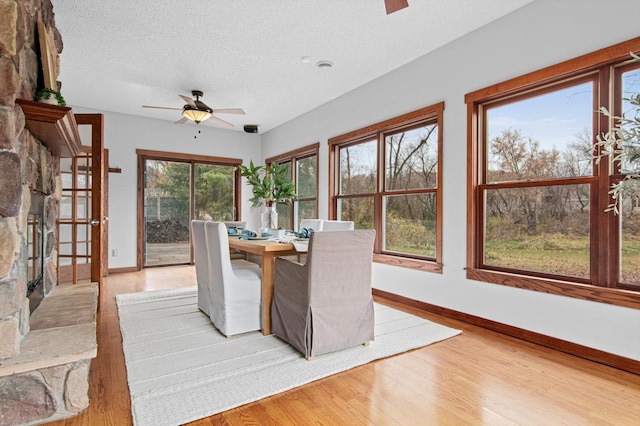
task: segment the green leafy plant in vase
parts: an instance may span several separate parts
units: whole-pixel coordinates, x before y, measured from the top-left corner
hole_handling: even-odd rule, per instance
[[[249,166],[239,165],[240,176],[247,178],[247,184],[252,187],[252,196],[250,199],[253,209],[265,205],[265,210],[262,214],[261,232],[268,232],[272,229],[278,229],[276,204],[288,204],[298,197],[295,191],[295,186],[288,175],[288,165],[280,165],[275,163],[271,165],[263,166],[255,166],[251,160]]]

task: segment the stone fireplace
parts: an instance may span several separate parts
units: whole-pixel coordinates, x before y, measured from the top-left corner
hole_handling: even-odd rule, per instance
[[[91,359],[96,356],[95,327],[95,313],[97,305],[97,287],[93,284],[57,286],[57,223],[61,186],[59,166],[60,159],[28,130],[25,114],[16,100],[32,101],[36,90],[42,86],[42,69],[37,27],[38,16],[53,35],[55,42],[54,50],[58,53],[62,51],[62,39],[55,25],[53,7],[50,0],[0,0],[0,425],[33,424],[70,416],[88,408],[88,376]]]
[[[33,313],[45,296],[44,275],[44,269],[45,237],[47,234],[44,227],[45,205],[45,195],[35,191],[31,191],[30,199],[30,207],[27,219],[26,237],[27,253],[27,276],[26,295],[28,299],[30,313]]]
[[[27,279],[26,294],[29,301],[29,309],[32,314],[44,298],[43,279],[43,257],[44,237],[43,226],[44,204],[41,194],[31,191],[31,205],[28,216],[27,223]]]

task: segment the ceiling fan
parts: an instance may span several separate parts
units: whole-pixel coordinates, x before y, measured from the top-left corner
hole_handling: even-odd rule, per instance
[[[385,0],[386,14],[388,15],[409,6],[407,0]]]
[[[209,119],[212,120],[222,127],[227,128],[233,128],[234,125],[211,114],[217,113],[232,114],[240,114],[244,115],[245,111],[241,108],[221,109],[213,109],[203,103],[199,98],[203,96],[203,92],[198,90],[192,90],[192,95],[195,99],[182,95],[178,95],[187,103],[181,108],[177,108],[153,106],[143,105],[143,108],[150,108],[174,110],[182,110],[183,117],[174,123],[177,124],[183,124],[190,120],[198,124]]]

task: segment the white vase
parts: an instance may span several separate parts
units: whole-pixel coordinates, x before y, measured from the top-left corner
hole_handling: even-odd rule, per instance
[[[47,98],[43,98],[38,101],[39,102],[48,104],[53,105],[58,105],[58,102],[56,98],[52,96],[53,97]]]
[[[266,206],[261,216],[261,231],[262,233],[266,232],[270,233],[272,229],[278,228],[278,214],[276,210],[276,204],[269,205],[271,206]]]

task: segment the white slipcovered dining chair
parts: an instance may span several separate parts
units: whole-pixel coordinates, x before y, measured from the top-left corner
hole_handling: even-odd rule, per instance
[[[303,228],[310,228],[317,232],[317,231],[321,231],[323,227],[323,220],[321,219],[302,219],[300,223],[299,231]]]
[[[196,221],[192,221],[196,275],[198,282],[198,308],[208,315],[215,327],[226,336],[238,334],[261,329],[261,270],[253,263],[243,260],[230,260],[227,230],[224,223],[207,221],[201,224]],[[202,240],[204,240],[206,250],[202,250]]]
[[[354,222],[352,221],[328,220],[324,220],[322,226],[322,231],[339,231],[354,230]]]
[[[198,294],[198,308],[210,317],[209,302],[211,298],[211,289],[207,246],[204,225],[205,221],[199,220],[193,220],[191,223],[191,228],[197,284]]]

